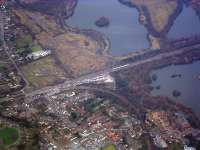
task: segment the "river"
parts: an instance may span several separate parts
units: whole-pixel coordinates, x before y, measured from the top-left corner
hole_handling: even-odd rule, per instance
[[[93,29],[102,33],[109,38],[109,39],[111,43],[111,48],[110,53],[113,55],[118,56],[127,54],[130,52],[137,50],[144,49],[149,47],[149,44],[147,38],[147,31],[145,27],[140,24],[139,23],[138,19],[139,15],[138,11],[134,8],[131,8],[126,6],[122,4],[117,0],[79,0],[73,16],[67,20],[66,19],[67,24],[73,27],[77,27],[83,29]],[[104,27],[100,28],[95,25],[95,21],[101,17],[103,16],[107,17],[110,21],[110,25],[108,27]]]

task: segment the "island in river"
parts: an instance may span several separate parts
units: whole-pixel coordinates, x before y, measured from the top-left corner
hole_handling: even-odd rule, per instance
[[[109,26],[110,22],[108,18],[104,17],[100,17],[99,19],[95,21],[95,25],[99,27],[105,27]]]

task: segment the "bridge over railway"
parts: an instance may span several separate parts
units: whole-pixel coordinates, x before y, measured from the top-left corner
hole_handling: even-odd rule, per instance
[[[135,61],[130,62],[126,64],[120,65],[120,64],[116,66],[106,68],[106,69],[96,72],[82,76],[78,78],[67,81],[66,81],[63,83],[53,86],[49,86],[32,92],[28,94],[27,95],[28,98],[33,100],[36,99],[42,95],[49,96],[53,96],[51,95],[57,94],[68,89],[72,89],[75,87],[83,85],[83,84],[96,83],[96,82],[103,83],[109,78],[107,77],[111,78],[110,75],[112,73],[122,71],[131,68],[137,67],[141,65],[147,64],[152,62],[175,56],[180,55],[186,52],[193,50],[197,51],[200,50],[200,40],[199,43],[194,44],[187,47],[182,48],[173,50],[174,51],[159,51],[159,53],[150,57],[149,57]]]

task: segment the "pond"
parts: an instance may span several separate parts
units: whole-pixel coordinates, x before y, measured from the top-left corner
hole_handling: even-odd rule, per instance
[[[152,92],[153,95],[157,95],[168,96],[172,98],[176,101],[181,103],[188,107],[192,108],[200,118],[200,61],[199,61],[192,64],[182,65],[172,66],[157,70],[153,71],[152,74],[156,74],[158,78],[151,84],[155,87],[160,85],[160,89],[155,88]],[[173,90],[177,90],[181,92],[181,94],[178,98],[173,96]]]
[[[138,12],[135,8],[131,8],[126,6],[122,4],[117,0],[79,0],[73,16],[67,20],[66,19],[67,24],[73,27],[77,27],[83,29],[92,29],[98,31],[102,33],[109,38],[109,39],[111,43],[111,47],[110,54],[118,56],[127,54],[132,51],[137,50],[144,49],[149,47],[149,44],[147,38],[147,31],[144,26],[141,25],[138,20],[139,16]],[[110,25],[106,27],[96,27],[95,23],[99,18],[104,16],[109,19]]]

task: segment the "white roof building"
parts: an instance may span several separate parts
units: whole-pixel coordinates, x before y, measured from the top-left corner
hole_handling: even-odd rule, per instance
[[[184,145],[184,150],[196,150],[196,148],[192,147],[188,147],[187,145]]]
[[[47,56],[51,54],[51,50],[42,50],[40,51],[34,52],[30,54],[27,55],[27,58],[32,59],[33,58],[35,60],[39,59],[39,58]]]
[[[154,142],[155,145],[161,148],[167,148],[168,146],[166,142],[165,142],[161,136],[157,135],[155,136],[157,137],[153,138]]]

